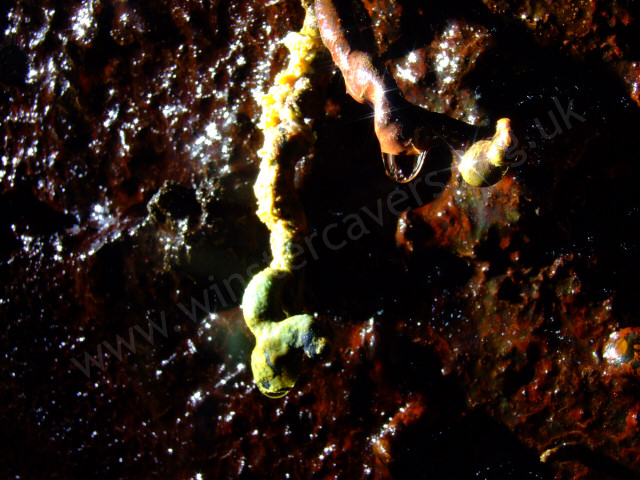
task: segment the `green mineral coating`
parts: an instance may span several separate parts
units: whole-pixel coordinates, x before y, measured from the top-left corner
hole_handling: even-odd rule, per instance
[[[273,321],[282,316],[283,312],[282,296],[284,288],[291,280],[291,274],[285,271],[270,268],[266,268],[254,276],[246,288],[243,298],[242,304],[245,318],[248,326],[254,334],[256,329],[262,328],[261,324],[267,321]]]
[[[293,278],[291,274],[282,270],[267,268],[253,277],[246,290],[243,299],[243,308],[246,322],[256,338],[256,344],[252,353],[251,363],[254,380],[263,394],[272,398],[282,397],[291,390],[298,378],[302,353],[306,353],[310,358],[319,355],[324,350],[327,340],[319,335],[314,317],[307,314],[288,316],[283,307],[283,295]]]

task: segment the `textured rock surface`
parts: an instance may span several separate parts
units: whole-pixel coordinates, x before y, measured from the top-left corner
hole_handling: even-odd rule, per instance
[[[264,92],[287,60],[280,38],[301,26],[304,12],[298,2],[96,2],[10,1],[0,6],[0,128],[3,132],[0,202],[0,315],[3,320],[1,374],[2,470],[10,478],[609,478],[635,478],[640,476],[638,318],[635,291],[640,270],[637,130],[639,126],[640,9],[634,2],[431,2],[366,0],[359,5],[381,53],[412,102],[480,125],[511,117],[523,161],[496,187],[476,190],[461,184],[447,151],[431,151],[429,181],[397,187],[384,176],[368,107],[349,99],[327,56],[327,87],[309,102],[317,139],[314,153],[297,164],[296,180],[313,237],[305,271],[307,311],[317,312],[332,341],[332,351],[322,363],[304,362],[298,386],[282,400],[265,399],[254,387],[248,365],[253,342],[237,305],[246,281],[269,262],[268,233],[256,216],[253,190],[262,138],[256,96]]]

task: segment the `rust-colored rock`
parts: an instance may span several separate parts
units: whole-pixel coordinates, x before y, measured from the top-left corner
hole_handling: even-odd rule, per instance
[[[302,369],[298,388],[282,399],[266,399],[255,389],[248,366],[253,344],[238,304],[248,279],[269,263],[268,233],[256,216],[253,189],[262,137],[256,95],[265,92],[287,60],[281,38],[301,26],[304,12],[299,2],[38,2],[14,1],[0,6],[0,114],[3,137],[0,200],[0,315],[4,322],[0,360],[3,436],[0,463],[6,478],[476,478],[636,478],[640,473],[638,374],[631,351],[639,326],[636,289],[640,268],[637,131],[640,120],[638,101],[638,4],[631,2],[462,2],[365,1],[356,10],[370,16],[379,53],[410,101],[476,125],[493,125],[499,118],[510,117],[516,141],[513,169],[495,186],[476,190],[460,183],[456,155],[441,147],[431,150],[419,183],[395,186],[384,175],[368,107],[351,100],[328,55],[322,66],[331,83],[315,96],[308,114],[316,136],[315,150],[297,163],[295,181],[309,227],[304,309],[316,313],[332,345],[327,357]]]

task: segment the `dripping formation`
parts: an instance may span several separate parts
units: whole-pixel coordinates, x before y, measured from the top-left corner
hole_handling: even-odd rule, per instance
[[[316,0],[315,5],[318,27],[323,41],[343,75],[348,93],[358,102],[371,104],[374,109],[374,127],[381,149],[384,167],[388,176],[398,183],[407,183],[417,176],[424,162],[427,150],[440,139],[444,139],[452,147],[475,137],[477,128],[442,114],[431,112],[408,102],[401,94],[395,81],[371,48],[366,47],[357,34],[344,20],[347,14],[340,0]],[[488,186],[500,180],[508,168],[507,154],[512,145],[509,119],[502,119],[498,122],[494,138],[477,142],[464,154],[459,168],[464,180],[474,186]],[[396,158],[400,155],[414,155],[414,165],[409,175],[405,175],[397,165]]]
[[[315,140],[315,135],[301,114],[298,103],[302,94],[312,88],[311,64],[321,46],[313,15],[309,13],[310,5],[305,5],[307,13],[302,30],[298,33],[290,33],[284,40],[290,52],[289,62],[285,70],[279,73],[273,86],[261,101],[263,109],[261,123],[265,138],[263,148],[258,152],[261,159],[260,170],[254,189],[258,204],[257,215],[270,231],[270,242],[273,258],[269,266],[251,279],[244,293],[242,306],[246,324],[256,338],[256,344],[252,352],[251,362],[254,379],[260,391],[268,397],[277,398],[289,392],[297,380],[302,353],[312,358],[322,353],[326,344],[325,338],[320,335],[314,317],[305,313],[291,314],[300,310],[302,287],[301,273],[293,268],[293,261],[300,256],[296,248],[301,244],[306,233],[306,219],[294,185],[294,170],[296,162],[311,148]]]
[[[270,243],[273,259],[268,267],[253,277],[245,290],[242,306],[246,324],[256,338],[256,344],[252,352],[251,363],[254,380],[262,393],[272,399],[286,395],[297,381],[303,354],[315,359],[325,351],[328,341],[321,333],[316,317],[302,312],[302,273],[294,268],[294,258],[298,263],[307,228],[305,215],[294,185],[295,164],[311,149],[315,141],[315,134],[300,111],[299,102],[302,95],[312,90],[314,80],[312,63],[324,43],[344,77],[348,93],[360,103],[370,103],[374,109],[374,125],[387,175],[397,183],[408,183],[418,175],[430,148],[442,139],[451,146],[463,143],[477,134],[478,128],[439,113],[431,112],[408,102],[400,93],[395,81],[374,54],[358,47],[342,24],[336,0],[315,0],[315,14],[311,0],[302,2],[307,14],[301,32],[288,34],[284,42],[290,52],[288,66],[276,76],[274,84],[260,102],[262,107],[261,127],[265,138],[263,148],[258,152],[261,159],[259,174],[254,189],[258,204],[257,215],[270,231]],[[488,186],[500,180],[508,168],[507,154],[512,144],[509,119],[500,119],[493,138],[475,142],[462,156],[459,168],[465,181],[474,186]],[[413,166],[409,170],[404,164],[411,162]]]

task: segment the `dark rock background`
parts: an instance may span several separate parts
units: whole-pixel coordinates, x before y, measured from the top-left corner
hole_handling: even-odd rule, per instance
[[[265,92],[288,58],[280,39],[301,27],[305,12],[298,2],[156,1],[45,2],[5,1],[0,8],[0,115],[2,132],[0,191],[0,314],[3,321],[0,367],[1,470],[7,478],[640,478],[638,354],[634,349],[640,322],[635,302],[640,264],[637,136],[640,125],[640,6],[630,1],[491,2],[365,1],[356,5],[405,94],[414,102],[473,123],[491,124],[504,115],[512,120],[521,151],[518,164],[495,188],[473,189],[460,184],[448,148],[431,151],[429,166],[439,184],[397,187],[384,176],[368,107],[350,100],[327,55],[317,65],[320,83],[313,123],[318,138],[313,152],[298,163],[296,176],[314,250],[305,267],[307,309],[318,313],[333,342],[332,352],[319,364],[306,361],[298,386],[285,399],[268,400],[254,388],[248,363],[253,343],[238,306],[245,281],[269,260],[268,232],[255,216],[254,183],[262,141],[256,97]],[[398,216],[386,206],[391,191],[406,191],[405,213]],[[346,217],[357,214],[369,232],[352,241]],[[320,239],[331,224],[330,241],[345,247],[335,250]],[[381,200],[382,226],[363,211],[376,212]]]

